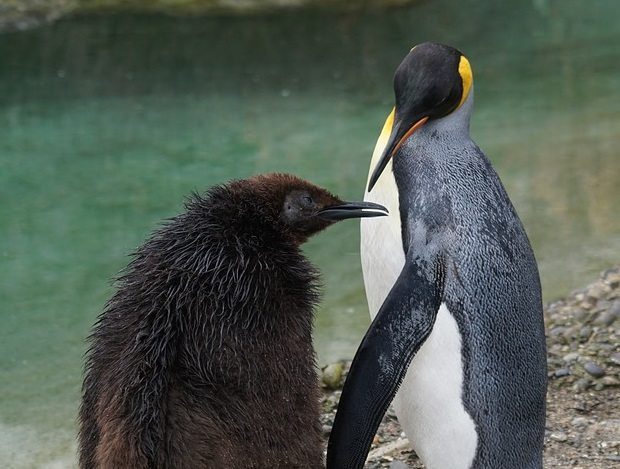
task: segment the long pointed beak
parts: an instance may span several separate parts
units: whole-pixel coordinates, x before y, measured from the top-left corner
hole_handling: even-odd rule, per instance
[[[429,117],[425,116],[418,120],[410,127],[408,129],[402,125],[402,122],[396,122],[393,128],[389,139],[383,152],[383,153],[370,178],[368,188],[368,192],[370,192],[390,160],[406,140],[417,130],[426,123]]]
[[[353,218],[361,218],[385,216],[389,214],[388,210],[384,206],[371,202],[345,202],[345,203],[325,208],[318,212],[318,217],[328,220],[341,220]]]

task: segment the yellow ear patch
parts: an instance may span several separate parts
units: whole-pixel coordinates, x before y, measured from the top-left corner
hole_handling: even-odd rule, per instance
[[[458,107],[460,107],[469,95],[473,81],[473,73],[469,62],[465,56],[461,56],[458,70],[462,80],[462,96]]]

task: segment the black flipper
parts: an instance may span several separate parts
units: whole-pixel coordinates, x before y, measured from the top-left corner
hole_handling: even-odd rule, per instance
[[[397,281],[376,316],[357,351],[344,386],[328,445],[327,469],[354,469],[363,468],[373,438],[384,415],[405,375],[411,360],[431,332],[442,299],[444,270],[440,258],[432,261],[407,261]]]

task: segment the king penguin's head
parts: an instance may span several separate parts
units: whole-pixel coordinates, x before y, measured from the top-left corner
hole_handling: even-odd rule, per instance
[[[404,59],[396,70],[394,78],[395,108],[388,118],[392,129],[385,148],[369,181],[368,192],[372,189],[390,159],[413,133],[428,121],[442,118],[452,113],[464,103],[472,88],[473,76],[469,61],[460,51],[445,45],[427,42],[415,46]]]
[[[290,174],[270,173],[232,182],[227,189],[234,194],[233,200],[237,210],[231,212],[226,217],[237,217],[241,225],[256,233],[262,232],[266,224],[288,239],[298,244],[305,242],[308,238],[340,220],[386,216],[388,212],[384,206],[369,201],[349,202],[343,201],[323,188]]]

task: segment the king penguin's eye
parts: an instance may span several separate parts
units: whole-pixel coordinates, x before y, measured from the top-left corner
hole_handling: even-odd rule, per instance
[[[308,205],[309,205],[313,204],[313,199],[309,196],[307,195],[303,197],[303,201]]]

